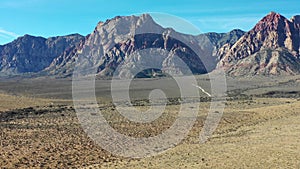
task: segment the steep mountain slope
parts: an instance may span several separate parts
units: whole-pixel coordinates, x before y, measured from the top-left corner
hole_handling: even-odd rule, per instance
[[[206,36],[193,36],[179,33],[170,28],[164,28],[154,22],[151,16],[147,14],[144,14],[140,16],[134,16],[116,17],[105,22],[99,22],[95,29],[82,43],[72,50],[64,52],[61,56],[54,60],[46,70],[49,74],[63,76],[69,76],[72,74],[75,64],[76,58],[80,55],[88,56],[90,63],[82,63],[82,65],[86,64],[87,68],[93,66],[98,66],[96,73],[100,76],[112,76],[113,73],[120,64],[125,62],[126,66],[121,68],[124,74],[128,74],[129,66],[134,66],[134,64],[141,64],[144,59],[152,60],[144,56],[138,57],[133,55],[138,51],[149,49],[150,53],[160,50],[165,52],[158,52],[161,54],[166,53],[162,56],[154,58],[157,66],[163,70],[172,69],[172,71],[182,71],[175,68],[181,66],[175,66],[176,59],[175,55],[184,61],[193,73],[200,74],[206,73],[214,69],[216,65],[216,59],[212,57],[213,45]]]
[[[31,72],[38,72],[49,66],[53,59],[60,55],[63,51],[76,45],[84,38],[78,34],[73,34],[73,35],[53,37],[46,39],[42,37],[38,37],[27,35],[20,37],[12,42],[2,46],[0,46],[0,75],[6,75],[17,74]]]
[[[96,73],[100,76],[112,76],[118,67],[120,73],[128,75],[133,68],[137,65],[141,67],[146,66],[150,63],[163,71],[167,73],[174,72],[181,74],[186,71],[182,60],[192,72],[196,74],[201,74],[209,72],[216,68],[225,70],[227,74],[232,76],[257,75],[291,75],[300,73],[300,16],[294,16],[289,20],[277,13],[271,12],[255,25],[255,27],[246,33],[237,29],[227,33],[207,33],[196,36],[179,33],[171,28],[163,28],[154,21],[150,15],[146,14],[139,16],[120,16],[110,19],[105,22],[99,22],[93,32],[85,37],[77,34],[68,36],[48,38],[36,37],[28,35],[23,36],[8,44],[0,46],[0,75],[20,74],[30,72],[38,73],[36,75],[57,76],[63,77],[71,76],[74,70],[76,62],[82,56],[88,58],[80,64],[87,68],[96,67]],[[139,75],[144,75],[147,77],[163,73],[155,68],[151,70],[146,70]],[[140,51],[147,51],[148,53],[140,53]]]
[[[218,33],[212,32],[203,34],[205,35],[209,38],[211,42],[216,48],[217,49],[219,49],[226,44],[233,44],[241,38],[245,33],[245,32],[239,29],[235,29],[227,33]]]
[[[300,43],[299,16],[296,16],[289,20],[277,13],[272,12],[269,14],[256,24],[254,28],[241,37],[236,43],[223,49],[220,49],[218,54],[221,59],[217,67],[225,70],[228,74],[233,76],[250,75],[288,75],[300,73],[300,61],[299,57],[300,47]]]

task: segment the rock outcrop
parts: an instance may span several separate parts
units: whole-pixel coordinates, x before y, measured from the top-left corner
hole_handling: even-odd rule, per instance
[[[276,75],[292,75],[300,73],[300,16],[294,16],[290,20],[275,12],[271,12],[256,24],[254,28],[247,33],[237,29],[227,33],[208,33],[195,36],[184,34],[177,32],[171,28],[164,28],[155,22],[150,15],[146,14],[139,16],[118,16],[103,22],[99,22],[92,33],[84,37],[80,35],[76,34],[66,36],[47,38],[26,35],[17,39],[10,43],[0,46],[0,75],[10,75],[28,73],[33,73],[37,76],[49,76],[70,77],[73,73],[78,62],[81,67],[86,69],[95,68],[95,74],[106,77],[112,76],[116,71],[124,75],[128,75],[139,68],[142,69],[148,66],[154,66],[153,68],[139,73],[139,77],[145,76],[146,77],[171,73],[184,74],[188,70],[195,74],[202,74],[207,73],[216,69],[224,69],[227,74],[233,76]],[[81,58],[86,58],[84,60],[77,61]],[[142,53],[145,51],[149,53]]]
[[[256,26],[243,36],[234,44],[223,49],[219,50],[220,61],[217,67],[225,70],[228,74],[233,76],[250,75],[288,75],[300,73],[300,59],[299,61],[300,43],[299,16],[295,16],[290,21],[278,13],[272,12],[255,25]]]
[[[127,64],[119,69],[124,74],[128,74],[128,72],[134,65],[147,66],[142,64],[143,60],[149,60],[148,63],[152,63],[149,59],[150,56],[132,56],[136,53],[147,49],[152,50],[147,54],[156,55],[155,50],[162,55],[152,58],[158,68],[164,71],[168,69],[173,72],[185,71],[177,69],[182,66],[178,64],[174,56],[178,56],[194,74],[202,74],[213,70],[217,64],[216,59],[212,57],[213,45],[206,36],[193,36],[179,33],[170,28],[164,28],[154,22],[151,16],[147,14],[144,14],[140,16],[134,16],[116,17],[105,22],[99,22],[94,31],[84,39],[81,44],[71,50],[65,52],[60,56],[54,60],[46,70],[49,74],[61,76],[70,76],[72,73],[78,57],[88,57],[88,63],[81,62],[82,65],[87,65],[87,68],[97,66],[97,72],[94,72],[100,76],[112,76],[115,71],[120,65],[122,63]],[[157,74],[159,72],[152,70],[153,74]]]
[[[77,45],[83,38],[83,36],[76,34],[71,34],[73,35],[53,37],[47,39],[42,37],[38,37],[27,35],[20,37],[12,42],[2,46],[0,46],[0,75],[10,75],[26,73],[31,72],[35,72],[33,73],[39,72],[48,67],[51,62],[62,53],[67,50]]]

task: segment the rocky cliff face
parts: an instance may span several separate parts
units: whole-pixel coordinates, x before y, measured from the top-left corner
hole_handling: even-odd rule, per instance
[[[172,65],[174,69],[176,69],[174,57],[177,56],[186,63],[193,73],[202,74],[212,70],[215,68],[216,64],[215,58],[212,57],[212,52],[213,46],[206,36],[196,36],[181,34],[169,28],[164,28],[154,22],[150,15],[144,14],[145,15],[138,16],[116,17],[105,22],[99,22],[94,31],[78,46],[69,51],[65,51],[65,53],[56,59],[52,63],[46,70],[47,71],[54,75],[67,76],[71,75],[75,66],[76,57],[77,58],[83,55],[89,58],[89,63],[82,63],[82,65],[88,65],[87,68],[93,66],[98,66],[96,73],[100,76],[112,76],[117,67],[124,62],[127,66],[123,67],[121,71],[125,74],[129,74],[126,71],[136,64],[141,64],[143,59],[148,56],[132,57],[135,52],[148,49],[151,49],[150,53],[155,51],[153,49],[164,51],[159,53],[167,52],[168,54],[155,58],[158,67],[163,70],[169,69]],[[174,72],[183,70],[171,70]]]
[[[0,46],[0,75],[7,75],[24,73],[33,72],[38,72],[48,67],[51,62],[65,50],[74,46],[78,44],[83,38],[80,34],[74,34],[72,35],[56,37],[53,37],[46,39],[42,37],[37,37],[26,35],[17,39],[12,42],[2,46]]]
[[[210,40],[211,42],[214,46],[213,56],[216,58],[216,62],[219,62],[221,58],[220,58],[222,54],[228,51],[231,46],[235,44],[245,33],[244,31],[237,29],[236,29],[226,33],[206,33],[205,36],[207,36]]]
[[[216,49],[220,49],[223,46],[227,44],[228,44],[232,45],[242,37],[245,33],[245,32],[239,29],[235,29],[227,33],[217,33],[213,32],[209,33],[205,33],[205,35],[209,38],[211,42],[216,48]]]
[[[174,72],[181,74],[186,72],[185,64],[194,74],[201,74],[209,72],[216,68],[225,70],[228,74],[233,76],[254,75],[288,75],[300,73],[300,16],[294,16],[289,20],[277,13],[272,12],[258,22],[253,29],[246,33],[240,30],[234,30],[228,33],[207,33],[196,36],[183,34],[177,32],[170,28],[164,28],[154,22],[150,15],[146,14],[139,16],[128,16],[122,17],[118,16],[105,22],[99,22],[93,32],[85,37],[77,34],[67,36],[48,38],[36,37],[28,35],[23,36],[8,44],[0,46],[0,75],[20,74],[31,72],[41,75],[66,77],[72,75],[77,61],[82,57],[87,58],[78,63],[85,68],[96,67],[96,74],[100,76],[112,76],[116,69],[122,74],[127,75],[131,73],[129,70],[134,70],[138,64],[141,68],[148,65],[155,65],[154,69],[140,73],[139,76],[145,75],[149,76],[158,74]],[[140,51],[146,51],[149,53],[144,53]]]
[[[296,74],[300,72],[299,66],[300,60],[299,61],[300,44],[299,16],[296,16],[289,20],[277,13],[271,12],[271,13],[258,22],[253,29],[248,32],[238,40],[235,44],[220,49],[218,54],[221,59],[217,67],[220,68],[225,69],[228,74],[236,76],[243,75],[256,75],[260,74],[267,75]]]

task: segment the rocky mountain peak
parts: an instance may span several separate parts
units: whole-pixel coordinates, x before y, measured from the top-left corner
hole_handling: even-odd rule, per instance
[[[97,73],[101,76],[111,76],[117,67],[127,58],[129,58],[128,65],[132,65],[139,60],[142,64],[142,60],[134,58],[133,56],[136,51],[148,50],[152,52],[159,50],[167,51],[171,54],[168,57],[164,56],[160,56],[161,62],[157,63],[164,68],[166,68],[174,63],[175,66],[175,59],[177,55],[191,67],[193,73],[204,73],[211,70],[216,67],[215,59],[210,54],[209,50],[213,48],[210,43],[204,43],[206,39],[191,35],[182,34],[170,28],[164,28],[155,22],[149,14],[143,14],[139,16],[118,16],[103,22],[99,22],[95,29],[85,40],[80,48],[75,48],[71,51],[67,52],[54,62],[47,68],[52,74],[70,75],[75,64],[74,58],[84,58],[80,56],[88,56],[89,60],[81,66],[92,64],[98,68]],[[201,55],[201,61],[195,56]],[[125,68],[121,70],[124,72],[129,71]],[[196,55],[194,49],[198,50]],[[191,44],[190,46],[186,46],[186,44]],[[207,65],[205,68],[203,64]],[[205,48],[202,46],[206,45]]]
[[[26,34],[23,36],[19,37],[11,43],[14,44],[18,44],[18,43],[26,45],[26,43],[30,42],[34,43],[37,42],[41,42],[46,41],[46,38],[33,36],[31,35]]]
[[[299,28],[296,23],[297,23],[299,18],[295,17],[290,20],[279,14],[274,12],[271,12],[256,24],[254,28],[252,29],[243,36],[233,45],[222,53],[220,51],[221,60],[218,66],[224,68],[228,73],[233,75],[250,74],[257,74],[261,73],[268,74],[282,74],[280,73],[292,74],[299,71],[297,66],[293,66],[294,63],[298,63],[300,48],[299,44],[300,40],[300,33]]]
[[[285,25],[289,24],[290,21],[283,16],[278,13],[272,12],[270,13],[258,22],[254,28],[254,29],[256,32],[263,31],[276,31],[284,27],[285,27]]]
[[[297,26],[299,29],[300,25],[300,15],[296,15],[294,16],[289,20],[292,22],[296,25],[299,25]]]
[[[134,29],[141,28],[149,28],[147,29],[153,28],[158,29],[155,27],[160,27],[159,25],[155,23],[151,16],[148,14],[143,14],[139,16],[133,16],[135,15],[129,16],[117,16],[111,19],[109,19],[104,22],[99,22],[95,29],[95,31],[102,32],[106,31],[107,32],[118,32],[120,35],[121,33],[123,34],[127,32],[127,33]]]
[[[295,23],[299,23],[300,21],[300,15],[296,15],[294,16],[293,16],[290,20]]]
[[[299,31],[290,20],[287,19],[283,16],[275,12],[271,12],[256,24],[255,27],[248,32],[241,38],[238,41],[235,45],[233,45],[228,56],[233,59],[241,59],[253,54],[263,48],[264,49],[268,48],[275,49],[281,47],[286,48],[291,51],[294,51],[295,56],[299,55],[299,51],[298,34]]]
[[[23,73],[34,72],[38,72],[42,70],[48,66],[52,62],[54,58],[58,57],[62,52],[69,48],[78,44],[83,38],[83,36],[76,34],[66,36],[62,36],[52,37],[47,39],[42,37],[37,37],[25,34],[24,36],[18,38],[12,42],[1,46],[0,51],[0,75],[9,75]]]
[[[278,13],[271,12],[259,21],[250,31],[246,32],[237,29],[227,33],[207,33],[196,36],[184,34],[177,32],[171,28],[164,28],[155,22],[150,14],[143,14],[139,16],[117,16],[104,22],[99,22],[92,33],[84,37],[78,34],[47,38],[25,35],[8,44],[0,46],[0,75],[5,74],[17,74],[31,72],[41,72],[46,75],[55,75],[64,77],[72,75],[76,59],[83,55],[88,57],[88,61],[81,64],[90,68],[90,64],[96,64],[99,75],[107,76],[111,76],[117,67],[127,58],[125,67],[122,67],[122,72],[128,73],[128,68],[138,61],[145,63],[139,58],[143,57],[133,55],[139,51],[148,50],[157,56],[154,49],[159,53],[160,49],[172,54],[160,57],[159,65],[165,70],[169,69],[174,72],[181,72],[173,66],[178,63],[175,58],[176,54],[193,69],[192,72],[202,74],[213,70],[218,62],[217,68],[222,68],[230,75],[252,75],[263,74],[268,75],[272,74],[276,75],[281,74],[295,74],[300,73],[300,15],[293,16],[291,19],[287,19]],[[201,61],[197,60],[197,55],[201,56]]]
[[[109,19],[104,22],[99,22],[95,29],[90,35],[86,41],[86,45],[96,44],[100,45],[99,44],[103,45],[103,50],[107,50],[114,46],[113,45],[134,37],[134,35],[138,34],[151,33],[160,33],[164,30],[161,26],[154,22],[153,18],[148,14],[143,14],[139,16],[117,16],[111,19]]]

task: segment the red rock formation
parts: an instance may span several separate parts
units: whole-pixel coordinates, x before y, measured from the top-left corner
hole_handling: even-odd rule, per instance
[[[298,15],[289,20],[277,13],[271,12],[256,24],[255,27],[248,32],[243,36],[233,45],[228,49],[219,52],[221,59],[218,65],[218,68],[224,68],[229,75],[251,75],[262,74],[267,75],[272,74],[276,75],[281,74],[292,74],[299,73],[298,64],[300,63],[299,58],[299,26],[300,20]],[[284,60],[294,60],[291,62],[284,62]],[[249,69],[249,67],[253,67],[255,69]],[[283,57],[289,57],[287,58],[281,58]],[[252,62],[248,61],[252,60]]]

